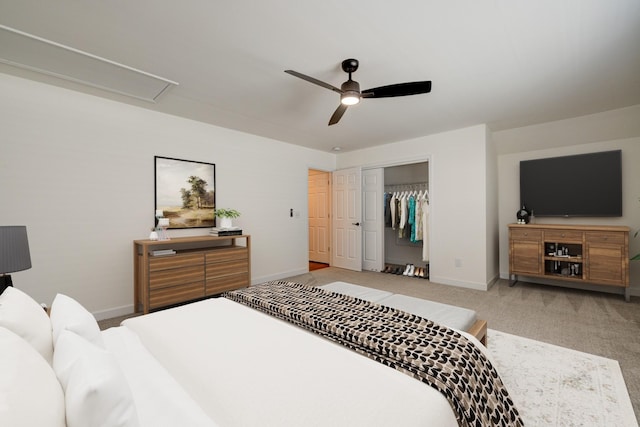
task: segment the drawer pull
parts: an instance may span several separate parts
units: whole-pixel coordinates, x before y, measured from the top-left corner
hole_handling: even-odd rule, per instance
[[[525,232],[524,235],[527,236],[528,236],[528,232]]]

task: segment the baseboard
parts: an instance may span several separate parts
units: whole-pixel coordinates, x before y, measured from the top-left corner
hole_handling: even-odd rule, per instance
[[[98,322],[99,321],[104,320],[131,314],[134,313],[134,309],[133,304],[123,306],[110,309],[97,311],[92,313]]]
[[[305,268],[296,270],[292,270],[275,274],[274,275],[262,276],[258,278],[252,278],[251,285],[261,284],[268,281],[277,280],[285,278],[304,274],[309,273],[308,266]]]
[[[488,281],[487,286],[487,290],[491,289],[492,286],[496,284],[496,282],[500,279],[500,275],[498,274],[496,274],[493,278]]]
[[[472,282],[468,282],[450,279],[442,277],[434,276],[430,276],[429,279],[431,282],[440,284],[456,286],[471,289],[486,291],[489,287],[487,283]]]

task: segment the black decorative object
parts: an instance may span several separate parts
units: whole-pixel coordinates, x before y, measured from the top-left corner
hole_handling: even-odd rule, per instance
[[[32,265],[31,263],[29,247],[26,226],[0,226],[0,295],[8,286],[12,286],[12,279],[10,273],[30,269]]]
[[[528,224],[530,220],[530,214],[529,212],[524,205],[523,205],[521,209],[517,211],[517,215],[518,223],[521,224]]]

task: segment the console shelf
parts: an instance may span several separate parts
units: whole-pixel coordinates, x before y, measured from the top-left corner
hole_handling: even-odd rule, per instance
[[[536,224],[509,224],[509,263],[510,285],[513,286],[517,281],[519,276],[540,277],[571,282],[590,283],[624,288],[625,301],[630,301],[629,284],[629,228],[624,226],[599,226]]]

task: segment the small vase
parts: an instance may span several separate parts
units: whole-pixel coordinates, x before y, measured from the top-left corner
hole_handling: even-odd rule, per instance
[[[231,228],[233,227],[232,222],[232,218],[226,217],[221,217],[220,219],[220,223],[219,228]]]

